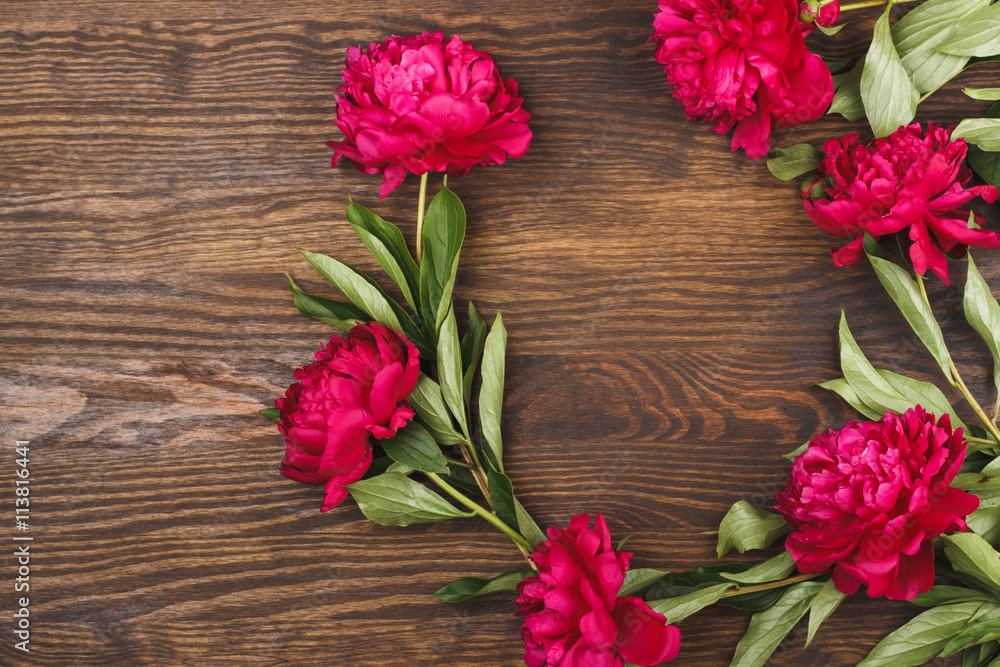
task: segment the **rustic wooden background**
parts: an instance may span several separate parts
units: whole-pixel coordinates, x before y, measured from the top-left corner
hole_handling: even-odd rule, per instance
[[[282,272],[289,271],[313,292],[324,287],[293,247],[298,244],[374,271],[374,263],[342,219],[348,193],[413,234],[416,178],[379,204],[377,178],[329,165],[339,70],[347,45],[428,29],[455,33],[492,53],[505,75],[519,80],[536,136],[526,157],[452,181],[471,221],[456,293],[490,315],[502,308],[511,339],[504,426],[511,476],[527,508],[546,526],[582,511],[606,513],[616,538],[633,533],[634,564],[679,570],[714,561],[712,530],[730,504],[741,498],[768,504],[788,467],[779,454],[854,415],[837,398],[810,385],[836,375],[835,323],[844,308],[860,342],[879,365],[935,379],[935,369],[866,267],[834,269],[828,255],[833,240],[808,222],[794,186],[773,180],[764,165],[728,151],[728,141],[685,120],[647,43],[655,3],[602,0],[365,2],[199,0],[4,0],[0,22],[0,313],[3,554],[0,663],[15,665],[518,665],[522,653],[510,600],[500,597],[451,606],[427,595],[457,576],[489,576],[518,567],[518,555],[501,535],[476,519],[396,529],[371,525],[351,503],[321,516],[319,490],[278,476],[282,439],[255,411],[268,406],[331,331],[293,308]],[[785,642],[771,665],[852,665],[916,608],[855,597],[842,606],[808,651],[802,632]],[[13,650],[13,440],[31,440],[31,656]],[[726,665],[748,620],[742,612],[711,609],[682,623],[681,665]],[[931,283],[939,314],[972,387],[990,402],[988,354],[961,319],[961,290]],[[987,64],[936,94],[920,110],[920,119],[954,123],[989,106],[963,98],[961,85],[995,85],[1000,66]],[[837,38],[810,37],[820,53],[857,56],[864,50],[877,9],[857,15]],[[778,145],[821,140],[865,127],[831,117],[778,134]],[[978,252],[984,275],[1000,287],[1000,254]]]

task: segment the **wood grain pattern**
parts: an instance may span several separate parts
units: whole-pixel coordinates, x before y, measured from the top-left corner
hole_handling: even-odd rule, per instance
[[[0,623],[3,665],[517,665],[521,654],[510,603],[501,598],[450,606],[427,596],[452,578],[518,569],[517,554],[485,525],[472,520],[395,529],[369,525],[351,503],[320,516],[317,490],[278,477],[281,438],[254,413],[272,401],[330,330],[296,313],[285,291],[285,270],[311,291],[328,292],[293,248],[298,244],[374,271],[375,266],[342,219],[348,193],[411,233],[417,185],[411,180],[379,204],[376,178],[329,166],[335,88],[345,46],[385,35],[441,28],[491,51],[505,75],[519,79],[535,135],[529,154],[501,168],[480,169],[453,183],[471,220],[456,293],[490,315],[500,308],[511,336],[503,429],[511,476],[529,510],[546,526],[579,511],[605,512],[617,537],[634,532],[635,565],[685,569],[714,560],[711,530],[734,500],[769,503],[788,466],[779,455],[852,415],[838,399],[809,385],[836,376],[835,322],[844,308],[861,345],[879,365],[935,380],[936,371],[867,269],[831,267],[828,238],[803,214],[793,185],[776,182],[762,165],[728,151],[728,140],[685,121],[646,42],[655,4],[603,1],[365,3],[245,0],[134,2],[5,0],[0,23],[0,314],[0,436],[6,453],[14,439],[31,439],[32,654],[13,651],[8,613]],[[784,644],[771,665],[852,665],[890,629],[916,613],[911,605],[850,599],[806,652],[801,633]],[[740,613],[711,610],[683,623],[682,665],[726,665],[747,621]],[[961,290],[932,284],[938,315],[975,393],[990,396],[985,349],[961,318]],[[963,99],[962,85],[990,86],[1000,67],[983,64],[921,105],[919,119],[952,123],[989,105]],[[858,17],[834,40],[810,39],[825,54],[859,56],[875,12]],[[829,117],[776,136],[781,146],[864,130]],[[12,607],[13,557],[3,549],[2,610]],[[13,453],[0,464],[3,507],[12,507]],[[979,266],[988,280],[1000,285],[1000,255],[981,251]]]

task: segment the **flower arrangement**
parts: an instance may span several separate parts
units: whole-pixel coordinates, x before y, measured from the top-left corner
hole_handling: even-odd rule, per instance
[[[852,240],[832,253],[837,266],[867,261],[909,324],[981,423],[965,424],[938,387],[870,364],[842,317],[839,333],[842,377],[823,383],[865,417],[816,436],[791,454],[789,478],[769,510],[737,501],[718,526],[718,555],[762,549],[783,541],[781,553],[760,563],[735,562],[678,573],[629,566],[633,554],[613,544],[605,517],[580,514],[543,532],[521,504],[505,471],[501,421],[507,335],[499,312],[490,326],[471,302],[462,337],[453,292],[466,230],[465,209],[446,183],[476,166],[499,165],[528,151],[532,135],[514,79],[502,79],[490,55],[442,32],[396,37],[349,49],[337,101],[337,124],[345,138],[332,142],[334,167],[342,156],[364,173],[383,175],[380,197],[388,196],[410,173],[421,177],[412,256],[403,230],[351,201],[345,217],[402,298],[391,297],[379,281],[329,256],[302,250],[302,255],[348,302],[307,293],[290,277],[292,298],[299,311],[341,330],[294,377],[284,396],[262,414],[276,421],[286,446],[280,474],[301,483],[323,485],[322,511],[329,512],[351,497],[368,519],[389,527],[479,517],[505,534],[524,557],[525,569],[484,579],[466,577],[446,585],[433,595],[453,604],[486,594],[507,594],[517,608],[526,664],[532,667],[654,667],[683,656],[680,622],[717,603],[754,614],[731,664],[760,666],[803,616],[809,615],[808,642],[848,594],[909,601],[928,609],[887,636],[861,664],[903,667],[964,651],[963,665],[1000,665],[1000,435],[996,412],[991,417],[964,384],[934,316],[923,281],[929,271],[949,284],[949,261],[966,260],[965,317],[991,350],[1000,393],[1000,306],[968,256],[968,248],[999,248],[1000,239],[968,205],[996,201],[1000,182],[1000,102],[984,118],[968,119],[954,128],[912,123],[918,102],[966,67],[1000,55],[1000,16],[995,5],[959,0],[927,0],[890,27],[888,8],[876,24],[868,54],[846,74],[805,46],[812,33],[833,34],[840,14],[873,4],[844,5],[820,0],[660,0],[653,26],[656,56],[688,118],[709,124],[752,160],[770,154],[773,129],[810,122],[827,112],[870,121],[873,139],[855,133],[827,141],[822,150],[803,144],[777,150],[766,166],[781,180],[799,179],[805,213],[823,231]],[[428,174],[445,173],[439,192],[427,204]],[[979,99],[1000,99],[997,88],[966,92]]]

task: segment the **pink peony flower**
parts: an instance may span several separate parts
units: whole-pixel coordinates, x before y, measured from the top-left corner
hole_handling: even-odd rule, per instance
[[[794,462],[785,490],[778,493],[778,508],[795,531],[786,538],[786,546],[802,573],[817,573],[833,568],[833,582],[842,593],[852,594],[865,584],[869,597],[908,600],[928,591],[934,582],[934,555],[931,540],[944,532],[967,530],[964,517],[978,508],[979,498],[949,485],[964,462],[966,448],[961,427],[953,431],[947,414],[937,420],[918,405],[900,416],[888,412],[880,422],[849,422],[844,428],[817,436]]]
[[[286,440],[286,455],[281,464],[281,474],[296,481],[313,484],[324,483],[326,495],[321,511],[327,511],[340,504],[349,494],[342,486],[360,480],[372,462],[371,436],[377,439],[390,438],[415,415],[406,400],[414,389],[420,374],[418,351],[404,336],[380,324],[373,322],[353,327],[346,339],[333,335],[327,346],[315,353],[316,361],[296,370],[293,376],[298,381],[289,387],[284,397],[274,401],[280,413],[279,429]]]
[[[805,0],[799,4],[799,12],[798,17],[800,30],[806,35],[815,30],[817,26],[828,27],[833,26],[839,18],[840,10],[839,1],[834,1],[823,4],[818,0]]]
[[[950,130],[931,124],[923,135],[919,124],[902,127],[890,136],[861,144],[857,133],[825,142],[826,157],[819,163],[819,171],[827,177],[826,198],[803,202],[806,210],[818,227],[838,236],[855,237],[853,241],[832,252],[836,266],[853,264],[864,258],[863,239],[865,231],[876,239],[909,228],[910,256],[917,273],[924,275],[928,268],[950,285],[945,251],[962,256],[968,247],[1000,248],[1000,237],[994,232],[968,226],[969,211],[957,209],[979,195],[990,203],[998,198],[997,188],[987,185],[962,188],[972,175],[972,171],[961,165],[968,149],[964,140],[949,141]],[[985,222],[982,216],[975,215],[976,224],[981,225]]]
[[[524,110],[515,79],[502,79],[490,55],[453,36],[445,43],[442,32],[401,37],[393,36],[381,43],[371,42],[367,49],[349,47],[343,73],[344,82],[338,89],[337,125],[345,135],[344,140],[327,142],[334,150],[333,167],[343,155],[361,172],[384,175],[379,195],[383,198],[401,184],[407,173],[445,172],[456,177],[466,174],[476,165],[503,165],[507,155],[516,158],[526,153],[532,134],[527,124],[531,114]]]
[[[812,121],[820,117],[830,105],[834,93],[831,74],[821,58],[805,49],[803,32],[812,28],[798,20],[799,6],[795,0],[659,0],[660,13],[655,16],[653,37],[657,42],[656,58],[667,73],[669,82],[674,85],[674,97],[684,106],[688,119],[715,124],[715,131],[722,135],[735,127],[731,146],[734,151],[742,146],[750,158],[758,158],[768,154],[772,127],[787,127]]]
[[[520,596],[514,601],[520,608],[516,615],[525,617],[521,630],[525,645],[525,662],[530,667],[622,667],[625,661],[645,667],[651,667],[674,659],[680,647],[680,632],[638,597],[617,597],[633,554],[613,550],[608,527],[602,515],[597,513],[593,530],[587,513],[573,516],[567,530],[554,526],[548,529],[549,539],[535,548],[532,558],[538,567],[538,576],[524,579],[517,587]]]

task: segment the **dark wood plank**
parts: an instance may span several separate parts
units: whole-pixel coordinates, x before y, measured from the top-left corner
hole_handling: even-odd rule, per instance
[[[295,312],[285,291],[285,270],[315,292],[325,289],[294,249],[295,244],[375,269],[342,219],[348,193],[411,232],[417,185],[412,180],[379,204],[376,178],[329,166],[335,89],[345,46],[386,35],[442,28],[491,51],[506,75],[519,79],[536,137],[526,157],[451,182],[468,209],[470,224],[457,293],[490,314],[502,309],[511,336],[504,428],[512,478],[539,523],[565,522],[575,511],[605,512],[617,537],[631,533],[636,565],[684,569],[715,560],[710,530],[738,498],[768,505],[788,466],[779,455],[852,415],[837,398],[809,386],[837,374],[835,323],[844,308],[860,343],[878,364],[934,380],[936,371],[867,269],[831,267],[829,238],[807,221],[793,186],[775,181],[763,165],[728,152],[728,140],[685,121],[646,42],[655,4],[450,2],[353,4],[306,0],[158,3],[7,0],[0,22],[0,267],[2,440],[32,440],[32,655],[0,649],[2,664],[183,664],[516,665],[521,655],[511,604],[502,598],[449,606],[427,595],[457,576],[487,576],[520,567],[516,552],[484,525],[471,520],[397,529],[372,526],[349,504],[321,516],[317,490],[278,477],[281,437],[258,416],[330,331]],[[851,599],[805,653],[798,634],[773,659],[775,665],[852,665],[889,630],[916,612],[907,604]],[[726,665],[747,621],[739,612],[711,610],[685,622],[681,664]],[[962,321],[960,290],[931,285],[939,314],[974,391],[989,398],[990,371],[982,345]],[[952,123],[979,108],[958,92],[963,85],[989,86],[1000,68],[986,64],[922,105],[920,119]],[[821,140],[864,127],[831,117],[778,134],[779,145]],[[830,54],[858,55],[875,13],[861,17],[826,47]],[[998,253],[977,253],[987,280],[1000,281]]]

